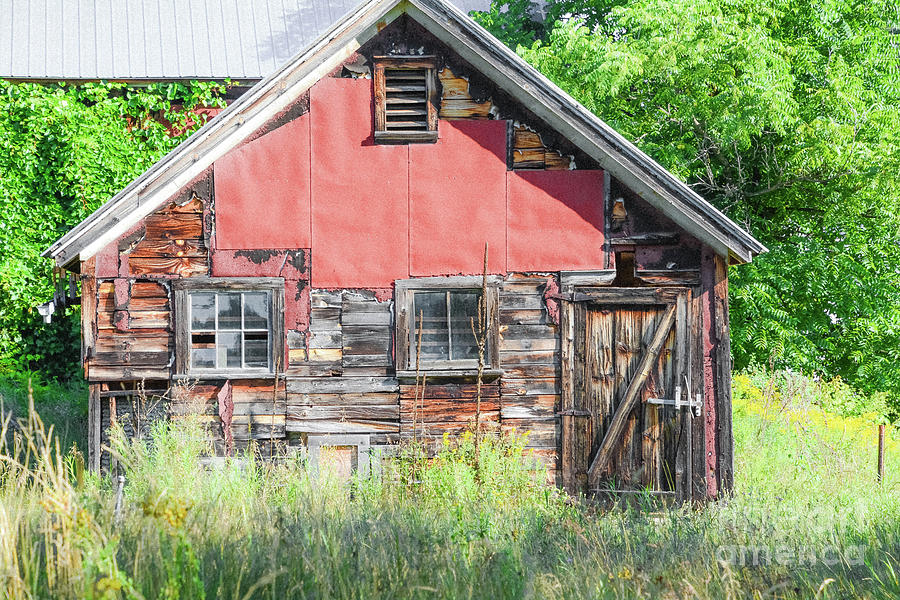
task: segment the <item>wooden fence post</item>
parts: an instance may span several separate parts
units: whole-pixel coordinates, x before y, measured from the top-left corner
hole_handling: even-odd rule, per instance
[[[877,479],[879,483],[882,483],[884,479],[884,472],[885,467],[884,463],[885,453],[885,425],[881,424],[878,428],[878,474]]]

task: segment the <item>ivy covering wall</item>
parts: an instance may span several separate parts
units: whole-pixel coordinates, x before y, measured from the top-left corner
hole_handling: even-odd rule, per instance
[[[58,85],[14,84],[0,80],[0,271],[0,369],[17,371],[30,370],[50,378],[67,379],[78,372],[79,325],[76,307],[55,315],[51,325],[44,324],[35,307],[52,297],[51,260],[39,257],[42,251],[143,172],[205,122],[205,116],[192,113],[193,108],[204,106],[224,106],[225,84],[203,82],[156,84],[138,88],[108,83],[73,86]]]

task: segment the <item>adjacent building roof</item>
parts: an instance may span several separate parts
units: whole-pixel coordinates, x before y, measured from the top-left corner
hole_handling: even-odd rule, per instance
[[[682,182],[595,116],[454,6],[440,0],[368,0],[271,75],[259,83],[44,252],[62,265],[89,258],[160,206],[217,160],[286,108],[317,81],[337,67],[389,23],[406,13],[516,100],[598,162],[600,166],[696,238],[712,247],[717,253],[741,263],[766,250],[762,244]]]
[[[359,5],[359,0],[0,0],[0,78],[38,80],[108,80],[141,81],[184,79],[212,79],[259,80],[273,72]],[[463,11],[488,9],[491,0],[452,0]]]

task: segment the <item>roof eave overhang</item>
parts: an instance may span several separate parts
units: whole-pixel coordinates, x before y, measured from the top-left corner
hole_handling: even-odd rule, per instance
[[[171,197],[311,87],[319,79],[329,73],[378,32],[403,13],[407,13],[503,89],[599,163],[606,170],[689,233],[732,262],[749,262],[755,255],[766,251],[765,247],[692,190],[596,117],[455,7],[436,0],[370,0],[351,17],[340,22],[282,68],[263,80],[43,253],[61,264],[89,258]]]

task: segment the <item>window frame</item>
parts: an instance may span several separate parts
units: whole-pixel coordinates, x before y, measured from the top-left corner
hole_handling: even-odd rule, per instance
[[[196,277],[173,280],[175,336],[175,374],[199,378],[226,378],[271,376],[283,372],[284,352],[284,278],[225,278]],[[269,292],[269,320],[270,352],[268,368],[251,367],[206,369],[194,369],[191,365],[191,316],[190,299],[191,293],[213,293],[230,292]]]
[[[414,377],[416,372],[414,339],[415,329],[415,318],[412,312],[415,292],[456,291],[481,291],[483,281],[482,276],[452,276],[399,280],[395,282],[395,366],[398,377]],[[483,376],[494,377],[500,374],[499,347],[499,292],[502,279],[495,275],[488,275],[487,280],[487,300],[488,314],[493,316],[488,325],[488,338]],[[472,360],[420,361],[419,370],[431,376],[474,375],[477,371],[477,358],[473,367]]]
[[[438,138],[439,96],[436,75],[436,61],[433,55],[394,55],[392,56],[375,56],[373,74],[374,96],[374,139],[376,143],[435,143]],[[416,131],[388,130],[386,113],[387,101],[385,86],[385,69],[393,69],[426,70],[426,104],[427,110],[426,121],[427,131]]]

